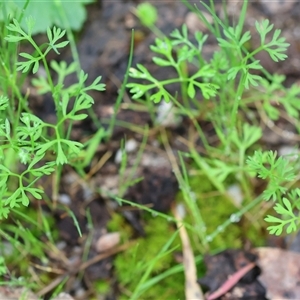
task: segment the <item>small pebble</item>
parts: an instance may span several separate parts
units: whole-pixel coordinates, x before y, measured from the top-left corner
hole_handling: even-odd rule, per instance
[[[244,196],[243,195],[240,186],[236,184],[232,184],[234,185],[229,186],[227,190],[227,192],[232,199],[235,204],[235,205],[240,206],[242,204]]]
[[[104,252],[114,247],[119,244],[120,240],[120,233],[118,232],[114,232],[112,233],[108,233],[104,235],[103,235],[97,240],[96,245],[96,251],[99,252]]]

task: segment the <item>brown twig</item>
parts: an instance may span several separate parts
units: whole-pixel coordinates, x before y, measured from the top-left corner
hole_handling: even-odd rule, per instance
[[[98,255],[83,263],[78,266],[74,267],[72,271],[71,269],[64,274],[56,278],[48,285],[38,292],[37,295],[40,297],[44,295],[49,292],[62,282],[64,279],[68,277],[76,274],[79,272],[84,270],[90,266],[102,260],[118,253],[125,250],[132,245],[136,243],[136,241],[131,241],[127,243],[126,243],[108,251],[104,253],[98,254]]]
[[[249,264],[245,266],[232,275],[224,282],[220,288],[213,293],[208,296],[207,300],[214,300],[218,298],[223,295],[235,286],[242,277],[246,274],[253,268],[255,267],[255,263],[249,263]]]

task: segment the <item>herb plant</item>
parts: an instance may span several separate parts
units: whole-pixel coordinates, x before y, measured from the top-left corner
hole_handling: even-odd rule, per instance
[[[1,213],[1,217],[7,217],[10,208],[14,207],[21,203],[26,206],[29,204],[29,195],[41,199],[42,190],[38,188],[33,188],[35,182],[42,176],[51,174],[55,169],[54,167],[68,163],[77,158],[83,146],[80,142],[70,140],[70,131],[72,127],[72,122],[85,119],[87,114],[83,112],[92,106],[93,100],[87,93],[91,90],[104,90],[104,85],[100,83],[101,77],[99,77],[89,86],[84,86],[88,75],[81,71],[80,75],[79,82],[67,88],[63,86],[64,77],[76,70],[74,64],[67,66],[65,62],[59,64],[52,61],[50,65],[57,74],[58,78],[58,83],[54,85],[51,75],[49,67],[45,56],[52,50],[59,54],[59,49],[64,47],[69,43],[66,41],[59,42],[66,32],[54,26],[52,30],[48,29],[47,32],[49,43],[39,47],[32,38],[31,34],[33,23],[31,19],[27,20],[28,27],[27,34],[21,27],[15,18],[12,23],[8,27],[10,32],[19,34],[15,35],[10,34],[5,38],[9,42],[17,42],[25,40],[31,44],[36,51],[36,55],[21,52],[20,54],[25,60],[17,63],[17,69],[25,73],[31,70],[33,74],[37,73],[42,62],[47,75],[47,79],[40,77],[33,81],[35,85],[40,87],[42,93],[50,92],[52,94],[57,116],[57,124],[51,124],[43,121],[38,117],[29,112],[21,112],[19,119],[18,125],[13,128],[13,132],[11,132],[11,124],[12,120],[7,119],[2,119],[1,129],[0,133],[3,138],[2,153],[9,147],[13,148],[18,154],[20,162],[27,165],[27,169],[20,175],[10,170],[8,166],[2,165],[1,167],[2,199],[6,200],[1,202],[2,208]],[[11,194],[7,195],[8,188],[6,188],[12,178],[18,178],[18,188]],[[44,163],[42,167],[35,166],[42,161],[47,153],[53,153],[54,155],[50,162]],[[8,97],[2,97],[2,104],[1,109],[4,113],[9,101]],[[46,132],[50,129],[54,130],[54,136],[48,137]],[[24,180],[31,183],[24,184]]]
[[[292,159],[289,160],[281,156],[277,158],[277,153],[273,151],[264,152],[256,151],[253,156],[248,158],[247,163],[250,170],[256,172],[260,178],[269,180],[267,188],[263,191],[263,199],[267,201],[272,200],[277,203],[275,204],[274,209],[281,218],[269,215],[264,219],[270,223],[277,223],[277,225],[272,225],[267,228],[271,234],[280,235],[283,231],[285,227],[288,234],[297,231],[299,227],[300,218],[298,214],[300,207],[300,189],[298,188],[288,189],[285,183],[294,182],[296,178],[294,163],[296,162]]]
[[[210,1],[210,5],[202,4],[213,17],[213,24],[208,22],[201,11],[190,6],[186,0],[181,0],[199,16],[216,39],[219,47],[208,59],[202,54],[209,35],[197,31],[192,37],[186,25],[174,30],[169,37],[164,36],[154,25],[158,13],[148,4],[141,4],[136,12],[143,24],[158,34],[154,44],[150,47],[154,54],[153,62],[161,68],[171,68],[176,72],[174,78],[159,80],[145,67],[140,64],[130,70],[126,75],[115,108],[119,108],[128,74],[132,80],[127,86],[133,98],[154,110],[156,104],[163,101],[170,102],[177,108],[177,113],[191,120],[197,134],[197,142],[192,139],[187,142],[188,150],[174,155],[168,141],[168,134],[161,128],[160,140],[167,151],[181,191],[180,196],[185,202],[185,206],[190,212],[183,223],[190,233],[197,237],[193,242],[200,253],[206,252],[217,237],[229,226],[239,221],[243,216],[251,222],[249,215],[250,209],[259,210],[262,201],[274,201],[275,216],[268,213],[264,220],[271,225],[267,228],[271,234],[291,233],[299,230],[300,189],[295,185],[299,168],[298,158],[278,156],[276,151],[263,151],[260,140],[263,135],[260,122],[271,123],[279,119],[284,108],[299,133],[299,101],[300,87],[293,85],[289,88],[284,87],[284,76],[268,73],[255,55],[264,50],[276,62],[285,60],[288,56],[284,53],[289,45],[282,36],[279,29],[274,30],[268,19],[255,23],[256,34],[260,37],[260,43],[255,49],[251,49],[252,35],[244,29],[248,1],[244,1],[238,21],[233,25],[217,16],[214,7],[214,1]],[[22,253],[17,262],[29,254],[47,263],[46,247],[48,241],[53,246],[56,233],[51,230],[52,220],[42,213],[41,223],[30,217],[30,203],[36,200],[48,200],[39,182],[46,176],[54,176],[52,200],[56,200],[63,165],[69,164],[81,175],[85,174],[83,168],[89,164],[102,138],[111,136],[115,115],[107,133],[101,126],[95,135],[84,144],[70,139],[74,122],[84,120],[91,111],[93,100],[89,94],[90,90],[103,91],[105,87],[99,76],[90,86],[86,84],[88,75],[81,70],[77,60],[69,65],[65,62],[47,61],[47,56],[51,50],[58,54],[70,42],[63,40],[67,32],[74,54],[75,41],[69,38],[70,28],[66,31],[54,26],[50,30],[53,20],[47,26],[47,43],[40,45],[36,44],[33,34],[44,29],[30,17],[25,22],[15,19],[11,22],[7,17],[6,26],[2,27],[3,36],[0,49],[1,70],[0,121],[0,237],[14,246],[14,250]],[[208,229],[198,203],[209,207],[211,198],[199,196],[194,190],[199,181],[204,186],[204,178],[209,181],[209,193],[214,188],[215,195],[221,195],[222,201],[231,200],[227,186],[233,182],[238,184],[242,192],[242,203],[234,203],[236,211],[230,215],[228,219],[212,230]],[[178,246],[170,247],[176,236],[176,231],[166,242],[162,240],[159,251],[148,261],[139,263],[137,271],[144,274],[133,289],[132,297],[136,299],[161,280],[182,271],[182,266],[176,265],[166,271],[162,269],[152,278],[156,267],[165,256],[172,260],[171,254]],[[142,179],[134,177],[148,138],[148,127],[143,132],[144,138],[131,172],[127,174],[127,156],[123,146],[120,168],[120,187],[117,195],[108,195],[120,204],[130,204],[151,214],[165,219],[164,228],[169,229],[168,222],[176,221],[173,217],[163,214],[121,198],[128,187]],[[28,93],[19,91],[29,73],[34,76],[32,84],[40,94],[50,94],[55,108],[56,122],[50,123],[33,114],[28,105]],[[47,3],[53,7],[59,6],[60,16],[57,25],[65,25],[67,14],[62,0]],[[254,192],[253,177],[268,181],[265,189],[259,196]],[[202,126],[202,121],[212,124],[218,141],[212,143]],[[16,61],[19,42],[29,43],[33,48],[33,53],[21,52]],[[68,87],[64,85],[66,76],[75,72],[79,81]],[[6,263],[1,247],[0,262],[0,275],[6,274]],[[120,255],[116,265],[132,274]],[[169,85],[176,85],[179,91],[174,96],[169,89]],[[30,228],[21,225],[20,219],[26,221]],[[45,236],[46,244],[38,240],[41,235]],[[124,285],[129,285],[128,279],[125,275]],[[258,108],[254,113],[249,106]],[[91,2],[87,0],[79,3],[82,10],[82,3]],[[147,12],[152,14],[147,20]]]
[[[19,22],[15,19],[7,27],[8,33],[3,44],[8,50],[10,43],[29,42],[35,51],[31,54],[20,52],[20,61],[16,62],[5,56],[4,50],[1,51],[1,58],[3,69],[2,77],[7,79],[2,82],[2,91],[8,91],[6,95],[0,95],[0,179],[1,186],[0,191],[0,222],[3,223],[0,233],[1,237],[9,241],[18,249],[20,243],[9,236],[12,231],[16,238],[18,235],[25,236],[24,243],[34,243],[39,252],[34,252],[35,247],[31,246],[27,247],[28,252],[41,258],[45,255],[40,253],[46,245],[37,241],[36,237],[24,228],[19,228],[21,222],[17,222],[16,226],[5,224],[5,219],[17,216],[37,228],[39,232],[44,231],[50,241],[54,242],[47,218],[44,215],[42,224],[36,224],[34,220],[27,217],[26,213],[22,213],[23,207],[28,207],[31,201],[44,199],[44,192],[39,181],[46,176],[52,175],[55,179],[52,194],[53,200],[57,199],[58,186],[63,164],[69,164],[80,167],[84,159],[82,151],[94,151],[89,145],[85,150],[83,144],[70,138],[73,123],[84,119],[88,116],[86,111],[92,106],[94,101],[88,93],[92,90],[103,91],[106,85],[100,83],[101,77],[96,78],[91,85],[85,85],[88,75],[80,70],[78,82],[68,87],[64,86],[65,77],[78,69],[76,63],[67,64],[63,61],[59,63],[52,61],[48,63],[46,59],[47,54],[52,50],[58,54],[61,49],[67,46],[68,41],[64,41],[65,30],[55,27],[47,30],[48,42],[38,46],[32,36],[34,22],[30,17],[27,21],[27,30],[22,29]],[[18,75],[17,71],[21,71],[26,77],[31,73],[37,75],[31,82],[41,94],[50,93],[55,106],[56,123],[48,123],[32,113],[28,106],[27,95],[23,96],[18,89],[23,83],[24,76]],[[38,75],[41,68],[45,70],[45,76]],[[53,73],[56,73],[57,81],[53,80]],[[0,269],[5,269],[4,262]],[[89,153],[89,157],[93,154]]]
[[[156,38],[155,44],[149,47],[154,52],[153,63],[161,67],[173,68],[178,76],[158,81],[143,65],[139,64],[130,70],[130,75],[134,80],[127,85],[134,99],[140,99],[144,97],[156,103],[163,101],[172,101],[179,109],[182,114],[187,116],[192,120],[204,147],[203,154],[199,154],[192,143],[188,153],[183,154],[192,158],[201,172],[203,172],[221,194],[226,194],[227,181],[233,176],[241,187],[243,194],[243,208],[239,210],[235,217],[221,225],[222,231],[232,222],[238,221],[242,215],[255,205],[259,204],[262,199],[278,201],[274,208],[281,218],[266,216],[265,221],[279,224],[268,227],[270,234],[281,234],[284,226],[288,224],[287,233],[298,230],[299,219],[297,215],[298,205],[298,189],[290,190],[285,184],[294,180],[295,176],[295,169],[288,160],[282,157],[276,158],[276,152],[268,152],[256,151],[253,156],[249,156],[251,149],[259,148],[258,142],[262,136],[262,131],[256,119],[250,117],[251,123],[244,118],[240,111],[247,115],[249,105],[262,105],[265,110],[265,119],[277,120],[280,115],[280,109],[272,104],[270,94],[274,95],[274,91],[281,91],[281,95],[278,99],[290,117],[297,118],[299,114],[299,99],[300,89],[294,84],[289,90],[283,86],[284,76],[274,75],[268,73],[256,56],[261,51],[267,52],[271,59],[276,62],[284,60],[288,57],[285,53],[289,45],[281,35],[281,29],[274,29],[269,20],[255,21],[256,32],[260,39],[259,47],[249,51],[249,45],[252,37],[250,31],[243,30],[248,2],[244,1],[238,22],[233,26],[229,24],[227,20],[223,21],[215,13],[213,2],[210,0],[210,5],[200,2],[212,16],[215,23],[210,24],[199,9],[192,8],[186,1],[182,1],[196,13],[216,38],[219,48],[213,55],[211,59],[207,59],[203,56],[202,51],[208,36],[198,31],[191,37],[185,24],[179,29],[174,30],[169,37]],[[217,147],[211,145],[197,120],[203,113],[206,121],[212,122],[219,141]],[[256,172],[260,178],[269,180],[269,184],[261,196],[256,197],[249,182]],[[168,85],[178,83],[180,87],[175,97],[169,92]],[[205,245],[206,239],[210,241],[221,231],[217,230],[211,234],[200,238]],[[248,97],[255,94],[262,90],[267,91],[260,97]],[[198,226],[206,227],[198,216]],[[190,197],[186,197],[186,202],[190,204]],[[289,190],[288,196],[282,196]],[[182,189],[184,185],[182,181],[180,185]],[[195,43],[191,43],[192,37]],[[270,167],[266,168],[265,163]]]

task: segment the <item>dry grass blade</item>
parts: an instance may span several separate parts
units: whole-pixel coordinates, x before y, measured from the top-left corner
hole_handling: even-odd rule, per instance
[[[197,273],[195,265],[195,261],[193,253],[187,232],[182,222],[182,219],[177,207],[173,207],[172,211],[177,221],[177,227],[179,228],[179,232],[182,243],[183,253],[183,261],[185,277],[185,292],[186,300],[204,300],[204,297],[202,291],[197,282]],[[166,137],[167,136],[165,130],[162,130],[162,140],[172,166],[172,168],[177,177],[182,178],[181,175],[178,164]]]
[[[197,282],[197,272],[195,264],[195,260],[187,232],[183,224],[182,225],[182,220],[177,206],[173,208],[173,213],[177,221],[177,227],[179,228],[179,232],[182,244],[183,254],[183,260],[185,279],[185,294],[186,300],[204,300],[204,297],[202,291]]]

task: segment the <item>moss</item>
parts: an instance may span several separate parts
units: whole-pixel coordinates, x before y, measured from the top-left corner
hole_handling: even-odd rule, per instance
[[[121,300],[127,300],[137,287],[148,266],[157,256],[175,231],[175,225],[160,217],[153,218],[149,215],[145,227],[146,237],[138,240],[136,245],[118,255],[114,261],[115,271],[117,277],[122,291]],[[231,201],[227,197],[215,194],[215,188],[205,176],[189,177],[191,189],[196,195],[196,202],[205,224],[207,236],[217,230],[219,226],[229,219],[232,214],[237,212],[237,209]],[[229,248],[241,248],[245,237],[251,240],[254,245],[263,245],[264,236],[246,220],[238,223],[232,223],[216,236],[214,240],[210,242],[209,246],[211,251],[219,250]],[[141,295],[140,299],[184,299],[184,274],[181,272],[165,278],[152,286]],[[173,254],[169,253],[156,262],[152,271],[149,275],[148,280],[179,264],[175,262]],[[115,215],[108,226],[110,230],[115,231],[122,228],[124,240],[128,240],[130,236],[131,232],[130,226],[124,224],[123,218],[119,215]],[[202,253],[196,250],[199,243],[199,238],[194,233],[190,233],[190,239],[196,256]],[[181,250],[181,242],[178,235],[170,247],[179,246],[178,251]],[[184,221],[193,225],[192,214],[188,214]],[[204,273],[204,265],[198,265],[198,272]],[[178,199],[182,199],[182,195],[178,192]]]
[[[101,295],[105,295],[109,293],[110,289],[110,283],[106,281],[97,281],[94,283],[94,287],[96,294]]]
[[[127,242],[133,234],[134,231],[133,230],[131,225],[129,224],[128,223],[120,213],[114,213],[111,218],[109,222],[107,224],[107,230],[110,232],[119,232],[121,236],[121,241],[123,242]]]
[[[169,222],[159,217],[154,218],[152,217],[147,221],[147,225],[145,226],[146,238],[139,239],[136,245],[118,255],[114,261],[115,271],[122,290],[125,289],[130,293],[134,291],[146,271],[148,266],[154,262],[161,250],[166,244],[170,238],[175,232],[174,226]],[[163,299],[171,299],[184,298],[183,289],[184,281],[182,272],[166,278],[155,284],[148,289],[141,295],[142,299],[157,299],[158,295]],[[148,279],[165,271],[177,264],[172,253],[166,253],[155,263]],[[181,243],[179,237],[177,236],[169,248],[177,247],[179,251]],[[129,299],[131,298],[123,294],[120,299]]]
[[[217,249],[234,248],[241,248],[244,239],[247,238],[256,246],[262,246],[265,237],[261,235],[261,232],[249,224],[249,221],[240,222],[231,224],[223,230],[221,225],[230,218],[230,216],[238,211],[235,205],[227,197],[220,195],[214,195],[208,196],[210,192],[214,192],[215,189],[209,180],[204,176],[196,176],[189,179],[191,190],[196,194],[197,204],[205,225],[206,231],[206,235],[209,235],[217,230],[220,230],[219,234],[209,244],[211,250]],[[192,223],[193,222],[190,217],[187,221]]]

